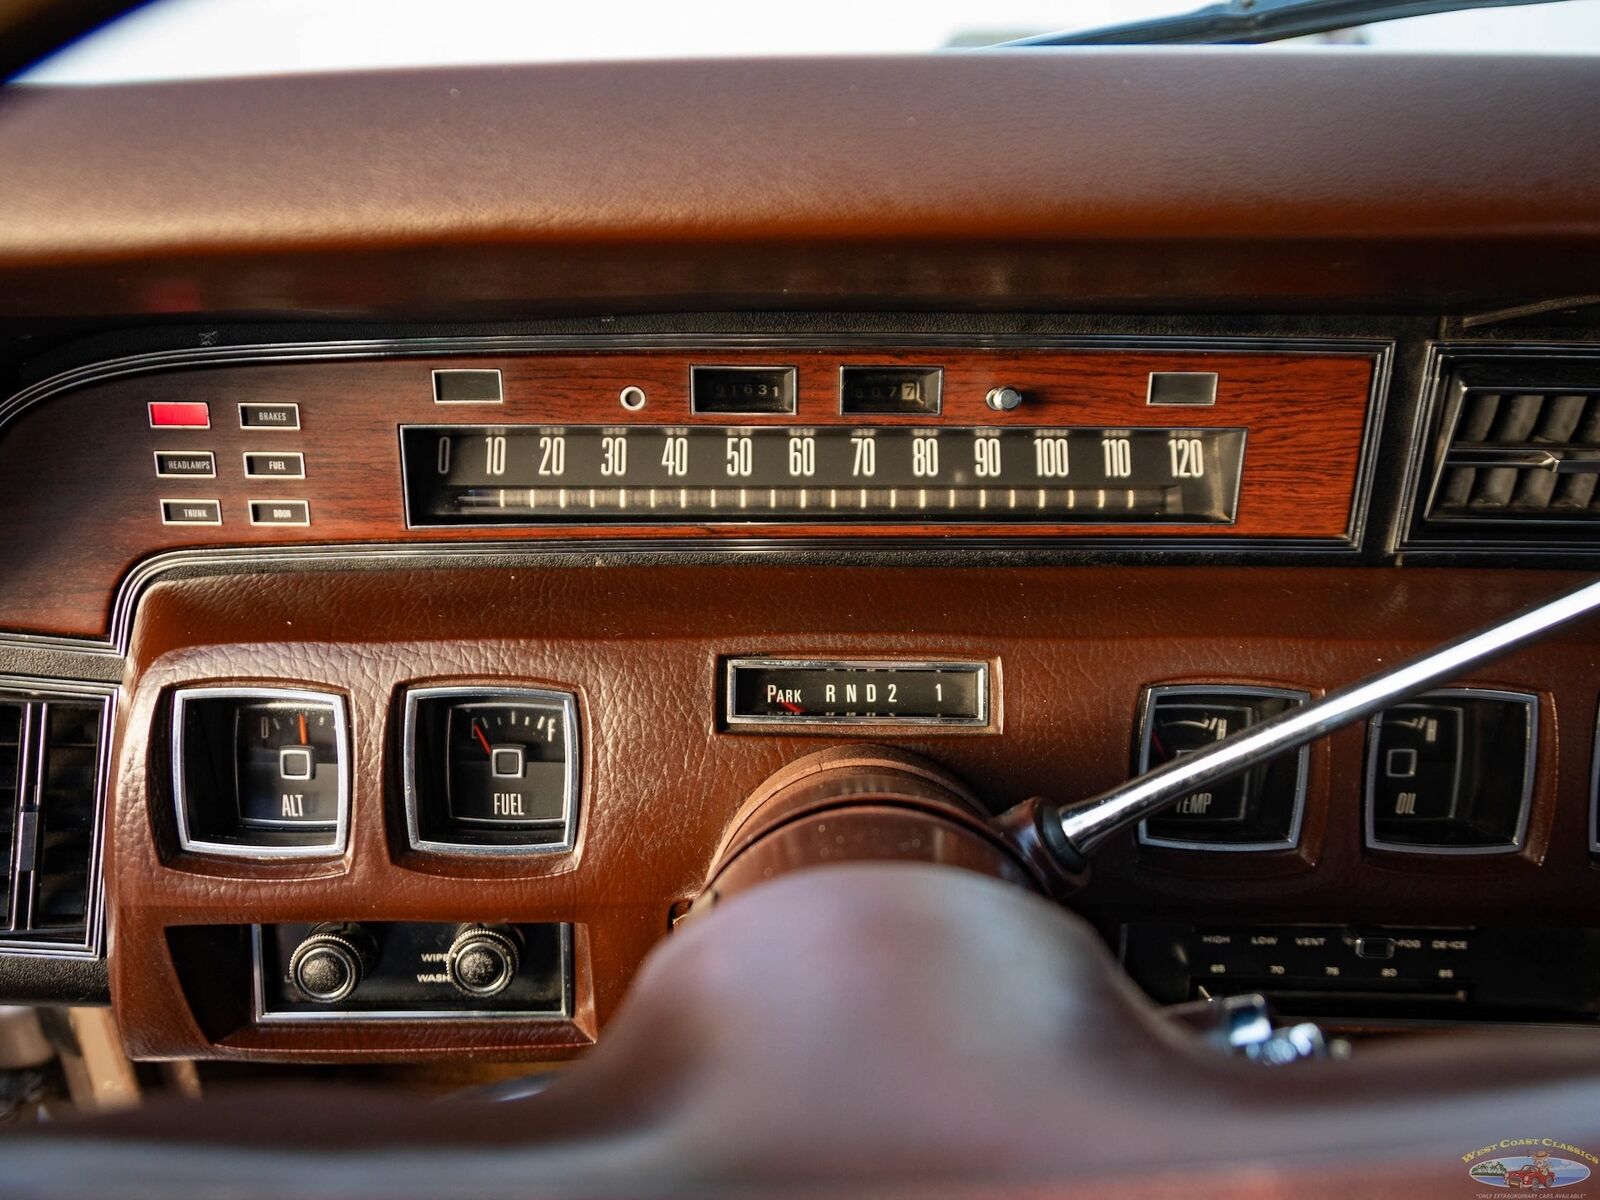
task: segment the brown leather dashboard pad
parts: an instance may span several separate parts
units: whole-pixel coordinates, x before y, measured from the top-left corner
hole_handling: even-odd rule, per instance
[[[310,572],[172,581],[151,589],[139,610],[119,727],[108,866],[112,992],[129,1045],[137,1055],[388,1057],[464,1052],[510,1058],[564,1058],[600,1036],[645,952],[667,934],[674,911],[699,891],[754,789],[789,762],[830,745],[876,741],[920,754],[953,772],[994,812],[1034,794],[1088,796],[1128,776],[1141,692],[1151,683],[1234,682],[1321,690],[1568,587],[1564,573],[1320,568],[803,569],[731,564],[725,567]],[[1593,627],[1580,627],[1486,667],[1464,683],[1529,691],[1540,696],[1537,764],[1527,841],[1517,853],[1457,860],[1362,848],[1363,729],[1347,728],[1312,749],[1303,829],[1297,849],[1236,856],[1116,844],[1101,855],[1081,906],[1125,920],[1177,911],[1219,919],[1462,923],[1490,919],[1593,924],[1599,914],[1589,842],[1589,783],[1600,650]],[[574,925],[572,1018],[536,1026],[472,1021],[255,1023],[241,1010],[248,981],[225,952],[205,951],[203,928],[327,920],[567,923]],[[240,862],[177,849],[167,752],[171,689],[205,683],[292,685],[339,693],[348,703],[353,792],[347,852],[327,860]],[[576,841],[571,853],[477,859],[409,848],[401,807],[398,714],[407,687],[440,682],[565,688],[578,698],[582,781]],[[727,657],[746,655],[988,662],[995,677],[992,722],[980,729],[770,727],[754,734],[724,728],[719,711],[721,668]],[[234,998],[233,1015],[194,1014],[173,955],[201,943],[185,973],[212,971]]]

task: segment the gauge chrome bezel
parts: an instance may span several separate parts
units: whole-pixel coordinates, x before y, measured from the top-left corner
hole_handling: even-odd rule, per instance
[[[1141,705],[1137,736],[1138,772],[1141,776],[1150,770],[1150,733],[1158,700],[1176,696],[1236,696],[1249,699],[1258,698],[1283,699],[1300,705],[1310,702],[1311,692],[1302,689],[1231,683],[1156,684],[1146,688]],[[1297,752],[1296,784],[1288,835],[1282,840],[1232,843],[1197,840],[1163,838],[1149,833],[1147,819],[1138,822],[1137,839],[1140,846],[1212,853],[1258,853],[1298,849],[1304,819],[1309,773],[1310,746],[1302,746]]]
[[[170,737],[173,792],[179,846],[183,852],[241,859],[262,860],[331,858],[343,855],[348,845],[351,803],[350,788],[350,744],[347,706],[343,694],[306,689],[221,685],[181,688],[173,693]],[[221,699],[262,700],[324,706],[332,708],[337,760],[337,809],[331,840],[294,845],[253,844],[244,842],[217,842],[191,834],[189,819],[189,799],[185,776],[185,734],[187,705],[192,701]]]
[[[1364,845],[1367,850],[1409,855],[1476,857],[1518,854],[1526,847],[1537,778],[1541,710],[1540,695],[1535,692],[1468,686],[1431,689],[1396,703],[1369,718],[1365,727],[1367,742],[1363,774],[1362,815]],[[1460,846],[1386,841],[1378,835],[1374,801],[1378,767],[1379,733],[1385,717],[1392,709],[1430,701],[1447,701],[1451,698],[1490,701],[1522,707],[1526,731],[1522,781],[1513,838],[1507,842]]]
[[[570,853],[576,845],[581,746],[577,715],[577,698],[574,692],[538,687],[457,684],[414,686],[405,691],[402,727],[403,764],[402,781],[408,846],[415,851],[477,857],[522,857]],[[477,701],[486,702],[511,701],[560,707],[567,749],[562,816],[557,820],[521,825],[518,829],[561,829],[560,841],[529,843],[478,843],[437,840],[423,835],[417,779],[417,728],[419,703],[432,700]]]

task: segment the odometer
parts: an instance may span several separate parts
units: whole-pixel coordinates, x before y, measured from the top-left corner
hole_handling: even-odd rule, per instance
[[[415,526],[565,523],[730,523],[903,521],[910,523],[1231,523],[1235,516],[1246,431],[1232,428],[1144,428],[627,426],[413,426],[401,428],[408,520]]]

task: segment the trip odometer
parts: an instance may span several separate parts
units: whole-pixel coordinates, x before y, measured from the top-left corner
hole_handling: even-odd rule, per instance
[[[408,518],[412,527],[565,523],[729,523],[906,521],[916,523],[1231,523],[1235,517],[1246,430],[1234,428],[1151,428],[652,426],[411,426],[401,428]]]

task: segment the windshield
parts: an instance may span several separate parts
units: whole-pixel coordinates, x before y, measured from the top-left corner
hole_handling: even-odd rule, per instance
[[[918,0],[914,3],[861,0],[810,0],[802,5],[729,4],[726,0],[614,0],[606,5],[513,0],[159,0],[56,56],[22,78],[37,82],[92,83],[419,66],[764,55],[911,53],[974,47],[1060,30],[1093,28],[1193,10],[1199,0]],[[1600,0],[1570,0],[1551,5],[1440,14],[1365,26],[1290,43],[1323,42],[1396,50],[1583,52],[1600,51]]]

